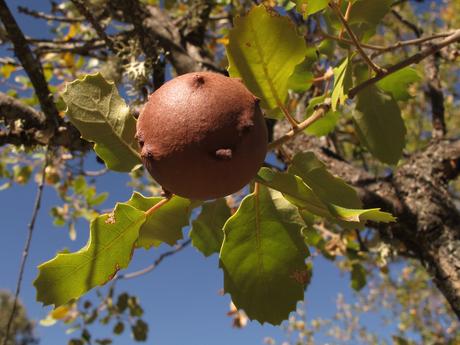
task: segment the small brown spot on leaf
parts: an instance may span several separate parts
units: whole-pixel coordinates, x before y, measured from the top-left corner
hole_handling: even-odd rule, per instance
[[[121,269],[118,263],[116,263],[115,267],[115,271],[111,274],[107,277],[109,278],[101,285],[105,285],[106,284],[113,279],[119,270]]]
[[[114,214],[115,213],[111,213],[105,221],[105,224],[115,224],[116,220]]]
[[[293,272],[290,277],[291,278],[298,282],[298,283],[303,285],[307,284],[310,280],[310,272],[307,270],[297,270]]]
[[[250,42],[246,42],[245,44],[247,47],[251,47],[252,46]]]

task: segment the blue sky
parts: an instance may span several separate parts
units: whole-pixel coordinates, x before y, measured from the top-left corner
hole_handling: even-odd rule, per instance
[[[231,328],[231,319],[226,316],[230,300],[228,295],[222,296],[218,293],[224,284],[216,255],[206,259],[194,247],[190,247],[166,260],[154,271],[142,277],[118,282],[117,292],[126,291],[132,294],[137,294],[145,311],[145,319],[150,325],[150,341],[164,345],[178,345],[186,343],[191,345],[232,344],[261,344],[265,335],[283,340],[283,332],[280,328],[251,322],[246,328],[240,330]],[[21,299],[26,306],[30,317],[36,320],[43,318],[50,309],[42,307],[35,299],[35,292],[32,283],[37,274],[36,265],[52,258],[56,252],[64,248],[76,251],[86,243],[88,236],[88,223],[80,222],[77,227],[77,241],[69,241],[67,229],[53,227],[49,212],[51,207],[60,203],[55,191],[49,187],[44,190],[43,204],[37,221],[29,258],[22,287]],[[0,288],[14,290],[20,258],[36,190],[34,182],[24,186],[16,186],[4,191],[0,192],[0,226],[2,233],[2,240],[0,244]],[[349,282],[347,275],[342,277],[334,266],[322,260],[315,260],[314,280],[306,292],[307,312],[312,317],[328,317],[334,312],[337,291],[344,291],[346,295],[350,295]],[[106,190],[110,192],[110,196],[103,206],[109,208],[119,201],[127,200],[131,194],[130,188],[126,186],[127,180],[125,174],[111,173],[99,180],[98,187],[100,191]],[[158,249],[147,251],[141,249],[136,251],[132,262],[127,272],[142,268],[153,262],[160,253],[166,251],[169,247],[163,246]],[[63,344],[65,327],[58,325],[51,327],[37,327],[38,334],[45,345]],[[112,328],[95,325],[91,330],[101,336],[110,334]],[[115,344],[129,344],[134,343],[128,336],[116,337]],[[90,293],[88,297],[94,297],[94,293]],[[88,159],[94,161],[94,156]],[[184,234],[189,233],[186,228]]]
[[[188,248],[165,261],[153,272],[143,277],[117,283],[117,292],[126,290],[139,296],[145,311],[145,320],[150,324],[149,343],[165,345],[262,344],[264,337],[269,336],[282,341],[283,333],[282,328],[251,322],[245,329],[239,330],[231,328],[231,319],[226,315],[229,305],[229,295],[222,296],[218,293],[223,286],[222,272],[218,268],[218,257],[205,258],[193,248]],[[83,222],[77,224],[77,241],[70,241],[66,228],[55,228],[49,215],[50,207],[61,204],[53,188],[47,187],[44,192],[42,207],[37,222],[20,296],[28,311],[29,316],[35,320],[43,319],[49,310],[35,301],[35,292],[32,283],[37,274],[37,265],[54,257],[56,252],[65,248],[76,251],[86,243],[88,236],[88,224]],[[0,193],[0,230],[2,234],[0,244],[0,289],[14,290],[23,245],[36,191],[36,184],[30,183],[25,186],[15,186]],[[338,291],[343,292],[349,299],[351,295],[348,276],[342,276],[334,266],[322,259],[316,259],[313,280],[306,293],[307,314],[310,319],[319,317],[328,318],[335,312],[335,302]],[[125,174],[110,173],[98,181],[98,191],[108,191],[111,195],[101,208],[112,208],[116,202],[128,200],[132,191],[127,185],[128,178]],[[48,37],[45,22],[16,13],[16,5],[25,5],[44,10],[48,9],[48,1],[6,0],[27,35],[35,37]],[[64,344],[70,337],[64,333],[66,327],[60,324],[52,327],[37,327],[37,333],[41,340],[41,344],[52,345]],[[147,266],[169,247],[163,246],[152,251],[137,250],[127,272]],[[111,336],[111,328],[95,324],[91,329],[95,335]],[[135,344],[126,333],[116,338],[114,344]],[[97,169],[102,166],[95,164],[95,158],[92,154],[88,159],[88,167]],[[376,327],[382,326],[372,321],[370,325]],[[0,49],[1,56],[6,52]],[[92,291],[88,296],[95,297]],[[5,87],[0,84],[0,90]]]

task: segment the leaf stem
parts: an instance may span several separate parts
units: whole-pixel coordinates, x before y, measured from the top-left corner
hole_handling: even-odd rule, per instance
[[[24,246],[19,271],[13,305],[6,327],[5,336],[3,340],[3,345],[8,345],[10,336],[10,331],[14,318],[16,311],[24,273],[24,271],[28,256],[35,224],[40,207],[42,198],[45,181],[46,173],[46,167],[48,166],[50,159],[50,155],[49,146],[47,146],[45,153],[45,158],[43,166],[41,173],[41,178],[38,184],[37,192],[30,222],[28,225],[28,232]]]
[[[163,199],[151,207],[149,210],[145,211],[145,215],[148,216],[152,214],[157,210],[170,201],[172,197],[172,195],[165,198]]]
[[[363,49],[361,44],[349,25],[335,1],[329,1],[329,5],[334,11],[337,15],[343,26],[347,32],[354,43],[359,53],[365,61],[370,67],[372,69],[379,75],[386,71],[380,67],[373,62]]]
[[[299,124],[296,120],[289,112],[287,108],[280,102],[279,101],[278,105],[280,109],[281,109],[287,120],[288,120],[292,127],[294,129],[298,128]]]
[[[312,115],[302,122],[295,128],[283,135],[283,136],[272,142],[268,146],[268,150],[272,150],[279,147],[299,134],[308,127],[315,122],[321,118],[329,111],[331,104],[329,97],[325,102],[317,106],[316,109]]]

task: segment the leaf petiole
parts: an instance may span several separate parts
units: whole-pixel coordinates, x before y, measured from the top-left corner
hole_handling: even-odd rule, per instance
[[[145,215],[146,217],[152,214],[157,210],[170,201],[173,195],[171,193],[171,195],[164,199],[163,199],[157,203],[149,209],[146,212],[145,210]]]

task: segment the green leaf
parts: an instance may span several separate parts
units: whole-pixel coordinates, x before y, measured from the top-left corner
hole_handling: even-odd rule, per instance
[[[148,324],[143,321],[144,320],[138,319],[135,324],[131,327],[132,331],[132,334],[135,341],[146,341],[147,337],[148,329]]]
[[[122,313],[127,309],[128,305],[128,302],[129,296],[126,292],[119,295],[118,298],[116,305],[118,309],[118,312]]]
[[[335,205],[330,205],[329,208],[332,214],[341,219],[352,222],[360,222],[371,221],[387,223],[396,221],[395,217],[389,213],[380,211],[380,208],[368,209],[351,209],[345,208]]]
[[[323,163],[317,159],[313,152],[305,152],[303,153],[298,153],[293,159],[288,171],[290,173],[299,176],[307,186],[311,188],[316,195],[324,202],[333,204],[349,208],[359,208],[363,206],[357,194],[355,189],[347,184],[341,179],[330,174]]]
[[[275,172],[268,168],[261,168],[256,177],[256,181],[264,185],[281,192],[287,200],[296,206],[301,210],[306,210],[314,214],[324,217],[332,217],[327,207],[303,181],[300,177],[287,173]]]
[[[273,109],[284,103],[288,93],[288,81],[296,66],[303,61],[307,53],[305,39],[296,33],[295,25],[286,17],[282,17],[275,13],[266,9],[263,5],[256,6],[244,17],[236,17],[234,27],[229,34],[229,42],[226,48],[227,55],[229,62],[229,73],[231,77],[241,77],[245,84],[254,94],[260,98],[262,107],[268,109]]]
[[[377,1],[373,0],[358,0],[354,2],[350,13],[348,21],[350,25],[357,24],[365,24],[365,29],[369,30],[374,28],[381,22],[383,18],[389,11],[394,0],[381,0]]]
[[[357,98],[356,108],[353,115],[356,131],[362,144],[371,152],[374,157],[387,164],[396,164],[402,156],[402,152],[405,145],[405,139],[406,129],[402,118],[400,109],[397,103],[392,96],[374,86],[370,86],[359,92]]]
[[[103,192],[91,198],[86,202],[88,202],[88,206],[93,207],[101,204],[106,200],[109,195],[109,193],[107,192]]]
[[[393,335],[392,338],[394,345],[416,345],[416,342],[406,339],[402,337]],[[454,343],[451,344],[454,345]]]
[[[169,201],[147,217],[146,221],[141,227],[139,235],[138,245],[147,249],[153,246],[159,246],[162,242],[172,245],[176,244],[178,240],[183,239],[182,228],[189,224],[189,219],[192,208],[190,200],[177,196],[173,196]],[[148,210],[159,202],[165,198],[161,197],[145,197],[138,192],[134,192],[130,200],[127,201],[127,204],[132,206],[139,210],[144,211]]]
[[[304,237],[307,244],[311,246],[317,247],[320,243],[324,241],[322,237],[315,228],[311,227],[310,227],[303,229],[302,233]]]
[[[113,329],[113,333],[119,335],[123,333],[124,329],[124,323],[120,321],[118,322],[117,322]]]
[[[140,317],[142,316],[144,312],[142,308],[139,303],[138,298],[135,296],[130,296],[128,299],[128,303],[129,313],[131,317]]]
[[[230,210],[224,198],[220,198],[212,202],[205,203],[202,207],[201,213],[192,223],[192,228],[190,232],[190,237],[192,240],[192,245],[207,257],[215,253],[219,253],[224,236],[223,231],[223,227],[226,221],[231,215]]]
[[[353,5],[349,14],[348,22],[352,30],[359,39],[360,41],[365,42],[369,40],[375,33],[378,25],[389,11],[393,0],[359,0],[353,1]],[[334,11],[328,11],[326,14],[326,22],[335,33],[342,28],[342,25]],[[341,9],[343,14],[345,14],[348,3],[347,1],[342,1],[342,5]],[[347,49],[348,49],[348,46],[343,46]]]
[[[290,223],[294,223],[300,225],[302,228],[308,224],[301,213],[300,213],[298,208],[291,203],[284,197],[282,193],[278,191],[273,189],[269,189],[270,195],[273,203],[278,211],[280,216],[283,221]]]
[[[68,343],[68,345],[84,345],[84,342],[82,340],[78,339],[70,339]]]
[[[305,210],[316,215],[326,218],[346,228],[362,228],[365,222],[369,220],[374,221],[390,222],[396,220],[390,213],[383,212],[378,209],[351,209],[338,206],[328,202],[331,200],[346,201],[352,204],[357,202],[354,198],[352,193],[337,182],[329,182],[337,185],[340,190],[337,196],[331,195],[326,195],[323,200],[316,194],[311,187],[305,184],[301,177],[288,173],[275,172],[267,168],[262,168],[256,177],[256,181],[262,184],[281,192],[287,200],[299,208],[301,214]],[[320,194],[325,193],[328,189],[322,189],[323,186],[320,184],[314,187]],[[330,180],[328,177],[318,181],[324,182]],[[320,176],[325,173],[318,172],[314,175]],[[311,171],[322,168],[319,167]]]
[[[306,57],[303,62],[302,62],[295,67],[294,71],[291,75],[288,80],[288,89],[292,90],[296,92],[303,92],[307,90],[311,87],[314,77],[312,71],[312,65],[315,61],[316,57],[314,52],[310,56]]]
[[[230,293],[232,300],[238,309],[243,309],[250,319],[255,319],[262,323],[279,324],[288,317],[289,313],[295,310],[297,301],[303,299],[304,291],[309,275],[306,267],[305,260],[309,254],[300,232],[300,226],[295,223],[286,222],[283,215],[272,200],[269,190],[260,184],[258,193],[253,193],[245,197],[238,210],[226,223],[224,227],[225,237],[220,256],[220,264],[224,272],[224,289],[226,293]]]
[[[318,136],[318,137],[326,135],[333,131],[336,125],[339,118],[339,113],[335,111],[329,110],[324,116],[307,127],[308,128],[304,131],[308,134]],[[320,96],[311,99],[306,110],[307,118],[313,115],[316,106],[324,102],[326,96]]]
[[[352,67],[351,60],[353,56],[349,56],[345,58],[339,66],[334,68],[334,85],[331,97],[331,107],[333,111],[336,111],[338,105],[343,104],[347,98],[348,91],[352,86]]]
[[[418,81],[422,79],[416,70],[410,67],[407,67],[389,75],[383,79],[379,81],[376,85],[383,90],[387,92],[392,94],[395,100],[402,101],[406,101],[413,97],[408,91],[409,85]]]
[[[131,259],[132,252],[139,234],[139,229],[145,221],[145,213],[126,204],[118,203],[112,214],[104,214],[93,220],[90,225],[90,237],[87,245],[75,253],[60,253],[53,259],[40,265],[38,277],[34,282],[37,292],[37,300],[42,302],[46,305],[53,304],[57,307],[79,297],[94,287],[104,284],[113,278],[117,271],[127,267]]]
[[[73,125],[77,127],[84,139],[95,143],[94,148],[97,154],[105,163],[108,168],[116,171],[129,172],[137,165],[141,163],[138,144],[134,137],[136,130],[136,121],[130,112],[128,107],[119,95],[114,83],[108,82],[99,74],[88,75],[67,84],[65,91],[61,95],[67,106],[66,113]]]
[[[296,0],[296,9],[303,17],[305,19],[310,15],[320,11],[326,8],[328,5],[329,0]]]
[[[357,263],[356,263],[352,265],[351,278],[351,284],[352,288],[356,291],[360,291],[366,284],[366,271],[362,265]]]

